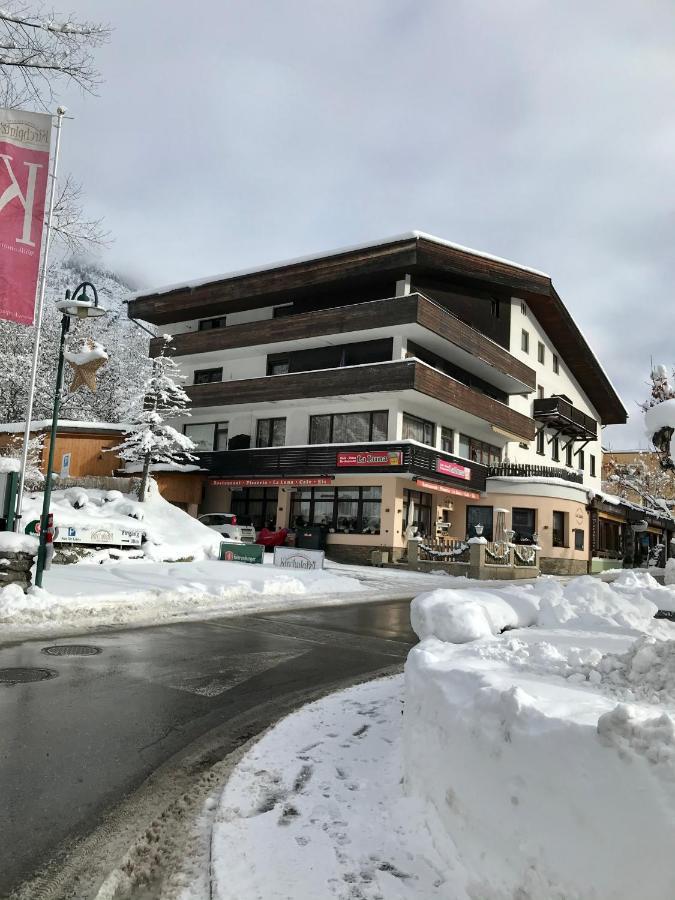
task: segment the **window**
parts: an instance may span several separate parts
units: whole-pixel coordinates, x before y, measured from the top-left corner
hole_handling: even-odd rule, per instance
[[[442,426],[441,431],[441,450],[448,453],[454,453],[454,433],[452,429]]]
[[[571,469],[573,465],[573,447],[571,443],[568,443],[565,448],[565,465]]]
[[[544,399],[544,388],[542,385],[538,385],[537,389],[538,399]]]
[[[494,318],[500,318],[500,303],[499,299],[491,298],[491,316]]]
[[[521,314],[524,316],[527,316],[527,307],[525,302],[521,300],[520,305]]]
[[[218,382],[222,382],[222,367],[194,371],[194,384],[198,385]]]
[[[554,437],[551,442],[551,454],[552,460],[556,461],[556,462],[560,460],[559,447],[559,437]]]
[[[598,545],[597,550],[601,555],[608,556],[612,558],[621,558],[624,552],[623,541],[623,529],[621,523],[601,518],[598,519]]]
[[[460,433],[459,440],[459,456],[480,464],[488,466],[498,465],[501,460],[501,448],[475,439]]]
[[[293,313],[293,303],[279,306],[273,307],[273,318],[285,317]]]
[[[535,532],[535,509],[529,508],[520,508],[514,507],[512,510],[512,528],[515,533],[514,537],[515,543],[532,543]]]
[[[269,355],[267,358],[267,376],[287,374],[289,370],[290,363],[288,354],[283,354],[281,355]]]
[[[565,521],[566,517],[565,513],[561,511],[553,511],[552,526],[552,543],[553,547],[567,547],[566,536],[566,525]]]
[[[229,423],[225,422],[226,423],[216,423],[215,428],[215,437],[214,448],[216,451],[227,450],[228,445]]]
[[[482,536],[489,541],[493,539],[493,508],[489,506],[481,506],[467,505],[466,509],[467,523],[467,538],[477,537],[476,529],[476,525],[483,525]]]
[[[227,449],[228,431],[228,422],[222,423],[192,423],[184,425],[183,430],[184,434],[194,442],[198,451],[204,451],[223,450]]]
[[[403,496],[403,512],[402,525],[404,530],[415,523],[421,536],[430,536],[431,530],[432,494],[418,491],[404,489]]]
[[[557,354],[553,353],[552,356],[552,363],[553,371],[555,374],[559,374],[559,360]]]
[[[540,429],[536,435],[536,450],[537,454],[541,455],[545,455],[545,433],[543,429]]]
[[[590,476],[595,478],[596,474],[596,460],[594,455],[589,455],[590,472]]]
[[[232,513],[236,514],[238,523],[244,525],[252,525],[257,531],[264,527],[275,528],[278,502],[278,487],[252,487],[248,488],[233,489],[232,494],[231,509]]]
[[[545,363],[545,347],[542,342],[538,342],[538,361],[541,365]]]
[[[526,353],[529,353],[529,334],[524,328],[521,332],[521,350]]]
[[[585,467],[585,455],[583,450],[579,450],[576,455],[578,459],[578,469],[583,471]]]
[[[333,414],[310,416],[309,439],[309,444],[351,443],[386,441],[388,436],[388,411],[383,411]]]
[[[226,317],[222,317],[212,318],[198,321],[198,331],[207,331],[222,328],[226,326]]]
[[[291,528],[301,528],[307,525],[320,525],[336,533],[380,534],[381,516],[381,489],[378,485],[371,487],[347,487],[341,488],[323,487],[299,490],[293,493],[291,505]]]
[[[420,443],[434,446],[435,427],[434,423],[406,413],[403,414],[402,440],[414,440]]]
[[[286,417],[282,418],[268,418],[258,420],[256,431],[256,447],[279,447],[285,445]]]
[[[584,533],[583,529],[574,529],[574,550],[584,550]]]

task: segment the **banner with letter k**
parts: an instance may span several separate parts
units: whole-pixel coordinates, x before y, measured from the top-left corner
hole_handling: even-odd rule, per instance
[[[45,206],[49,170],[52,115],[15,110],[0,109],[0,319],[31,325],[34,320],[36,290],[39,274]]]

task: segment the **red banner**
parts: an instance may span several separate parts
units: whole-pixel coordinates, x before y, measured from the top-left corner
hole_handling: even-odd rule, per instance
[[[470,499],[480,499],[480,492],[451,487],[446,485],[417,478],[415,482],[418,486],[430,489],[439,492],[464,497]]]
[[[51,116],[16,110],[0,109],[0,319],[31,325],[34,320],[35,297],[40,265],[40,257],[49,166],[51,133]]]
[[[336,467],[360,467],[375,466],[379,467],[394,466],[401,466],[403,462],[403,453],[400,451],[370,451],[338,452],[336,458]]]
[[[436,466],[436,470],[438,473],[469,481],[471,478],[471,470],[470,468],[454,462],[441,458],[437,458]]]

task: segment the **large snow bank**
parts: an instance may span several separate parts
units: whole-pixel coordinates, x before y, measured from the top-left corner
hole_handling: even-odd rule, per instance
[[[0,532],[0,551],[5,551],[13,553],[19,552],[36,554],[38,549],[38,540],[35,536],[10,532]]]
[[[73,488],[52,491],[50,509],[53,514],[55,527],[95,527],[108,526],[143,532],[144,538],[142,549],[144,557],[157,561],[167,561],[185,559],[201,560],[216,556],[222,539],[219,534],[161,497],[155,484],[151,481],[151,489],[143,504],[132,494],[86,488]],[[24,501],[24,521],[40,518],[43,499],[42,492],[32,492]]]
[[[461,862],[473,874],[472,896],[502,900],[520,897],[532,900],[670,900],[675,894],[675,868],[667,863],[675,837],[675,625],[651,617],[673,599],[673,589],[660,587],[648,574],[626,572],[610,585],[583,576],[563,585],[548,578],[535,586],[463,593],[464,605],[475,603],[475,610],[450,608],[460,599],[440,591],[415,599],[413,623],[424,638],[407,658],[404,746],[407,789],[435,809],[428,822],[438,847],[456,846]],[[497,634],[516,620],[523,622],[523,597],[536,606],[532,627]]]

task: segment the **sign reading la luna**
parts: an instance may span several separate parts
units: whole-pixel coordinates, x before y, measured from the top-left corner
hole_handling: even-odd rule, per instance
[[[372,466],[376,467],[397,466],[401,466],[403,462],[403,455],[402,451],[385,451],[338,452],[336,458],[336,465],[338,468],[347,467],[365,467]]]

